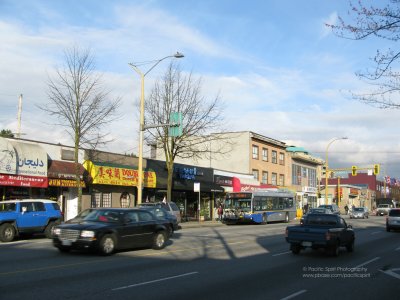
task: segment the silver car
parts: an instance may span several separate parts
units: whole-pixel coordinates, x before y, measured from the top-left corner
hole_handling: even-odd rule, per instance
[[[386,219],[386,229],[388,232],[392,230],[390,229],[400,229],[400,208],[392,208],[391,210],[390,208],[388,215]]]
[[[355,218],[367,218],[369,217],[369,213],[367,208],[363,207],[355,207],[354,209],[349,212],[349,215],[350,219]]]

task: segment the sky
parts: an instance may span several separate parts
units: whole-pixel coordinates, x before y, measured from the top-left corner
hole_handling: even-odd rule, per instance
[[[68,145],[74,145],[64,127],[54,126],[57,122],[39,108],[48,105],[47,82],[65,62],[64,51],[74,46],[91,50],[95,58],[96,70],[101,73],[104,86],[111,91],[110,97],[120,97],[122,102],[119,111],[120,117],[103,130],[114,140],[101,150],[119,153],[138,153],[138,113],[135,104],[140,96],[140,77],[128,64],[156,60],[180,51],[185,57],[178,60],[181,70],[202,80],[202,94],[209,102],[219,95],[224,104],[224,122],[231,131],[251,131],[284,142],[289,146],[303,147],[312,154],[324,159],[328,146],[329,168],[350,168],[355,165],[363,169],[378,163],[382,166],[379,179],[386,175],[400,179],[400,148],[397,128],[400,111],[378,109],[351,99],[348,91],[364,91],[371,88],[357,78],[354,73],[372,66],[371,60],[377,50],[392,47],[386,41],[375,39],[357,41],[336,37],[325,24],[336,24],[338,16],[351,20],[347,14],[350,6],[348,0],[201,0],[114,0],[69,0],[0,0],[0,128],[17,132],[18,99],[22,93],[21,138]],[[149,93],[156,80],[162,77],[169,63],[166,59],[145,76],[145,95]],[[345,140],[330,141],[341,137],[349,138]],[[385,4],[387,0],[373,3]],[[150,155],[147,148],[144,157]]]

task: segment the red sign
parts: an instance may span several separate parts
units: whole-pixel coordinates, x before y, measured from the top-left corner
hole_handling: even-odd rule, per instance
[[[7,186],[31,187],[35,187],[46,188],[48,187],[48,178],[46,177],[31,176],[13,175],[0,174],[0,185]]]

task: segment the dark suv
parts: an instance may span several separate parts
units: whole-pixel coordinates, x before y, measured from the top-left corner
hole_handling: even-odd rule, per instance
[[[44,233],[48,238],[52,238],[52,230],[55,225],[61,223],[62,217],[59,205],[55,201],[40,199],[27,199],[24,200],[0,201],[0,241],[5,242],[10,242],[17,236],[24,234]]]

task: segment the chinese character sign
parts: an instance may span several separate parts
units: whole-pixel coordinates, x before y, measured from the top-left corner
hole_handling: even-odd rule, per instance
[[[119,167],[104,165],[97,164],[90,161],[85,161],[83,165],[93,179],[92,183],[95,184],[120,185],[121,186],[137,186],[138,180],[138,171],[130,168]],[[144,171],[143,174],[144,187],[156,188],[156,173],[152,172]]]

